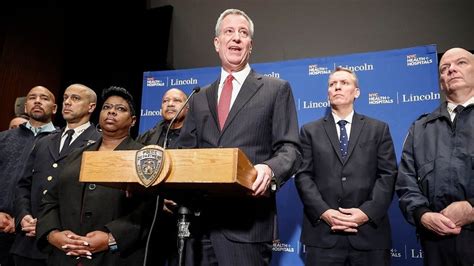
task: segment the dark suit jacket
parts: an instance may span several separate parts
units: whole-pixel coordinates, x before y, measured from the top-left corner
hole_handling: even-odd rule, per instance
[[[133,193],[129,198],[123,190],[87,183],[79,183],[79,176],[83,150],[94,151],[100,147],[101,140],[83,149],[72,152],[64,161],[69,166],[60,170],[58,183],[44,196],[37,226],[37,235],[39,248],[46,251],[50,246],[46,238],[47,234],[54,229],[63,230],[70,230],[80,235],[85,235],[92,231],[98,230],[112,233],[117,242],[120,253],[111,253],[107,251],[93,254],[92,260],[81,259],[84,265],[142,265],[143,261],[145,241],[151,219],[146,211],[147,203],[143,196],[138,193]],[[52,246],[52,251],[48,259],[48,265],[76,265],[79,261],[72,257],[66,256],[64,252]],[[137,150],[144,146],[127,137],[115,150]]]
[[[293,95],[289,83],[282,80],[264,76],[251,71],[243,84],[239,93],[230,111],[222,132],[219,127],[217,109],[218,80],[204,89],[190,100],[190,109],[187,116],[178,141],[178,145],[187,148],[201,148],[234,147],[240,148],[248,157],[253,164],[266,164],[274,171],[274,178],[278,187],[283,185],[299,167],[301,160],[296,112]],[[208,221],[206,225],[219,230],[229,239],[242,242],[263,242],[272,240],[274,231],[274,217],[276,210],[274,195],[266,198],[256,198],[250,197],[243,199],[208,200],[202,207],[201,217]]]
[[[36,242],[34,237],[27,237],[21,230],[21,221],[23,217],[29,214],[36,218],[39,213],[39,208],[43,195],[49,191],[56,182],[58,177],[59,170],[63,165],[63,160],[67,155],[59,156],[59,150],[62,131],[59,130],[54,133],[45,137],[38,141],[29,157],[24,174],[20,179],[16,188],[15,208],[16,230],[16,238],[12,248],[12,253],[28,258],[41,259],[45,259],[46,255],[38,250],[36,246]],[[96,141],[101,137],[92,124],[80,135],[71,144],[69,151],[86,146],[88,143]]]
[[[136,138],[136,141],[145,145],[158,145],[158,143],[159,139],[163,132],[166,132],[166,126],[167,124],[163,120],[158,123],[152,128],[148,130],[144,133]]]
[[[370,218],[369,222],[359,227],[357,234],[349,234],[349,241],[354,248],[365,250],[378,249],[387,249],[391,247],[391,233],[387,211],[392,200],[397,169],[393,144],[387,123],[354,113],[349,140],[348,156],[343,163],[341,156],[335,122],[331,114],[326,117],[302,126],[300,138],[302,143],[304,159],[302,167],[296,176],[295,181],[299,194],[304,206],[304,218],[301,239],[304,244],[311,246],[323,248],[329,248],[334,246],[343,233],[332,233],[329,225],[319,218],[327,209],[350,208],[359,208]]]

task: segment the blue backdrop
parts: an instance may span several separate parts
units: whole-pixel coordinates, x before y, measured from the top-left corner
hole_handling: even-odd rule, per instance
[[[268,63],[252,64],[251,67],[262,74],[288,80],[291,84],[296,103],[299,126],[317,119],[325,115],[329,107],[327,96],[327,82],[329,73],[339,65],[357,72],[361,94],[354,105],[357,112],[382,120],[389,124],[396,149],[397,158],[400,158],[403,141],[411,123],[423,113],[430,112],[439,104],[440,100],[437,65],[437,53],[435,44],[396,50],[382,51],[356,54]],[[160,114],[161,98],[166,90],[176,87],[188,93],[196,86],[204,86],[216,80],[220,74],[220,67],[168,71],[144,72],[142,102],[140,117],[140,133],[144,132],[161,120]],[[274,242],[274,255],[271,265],[303,265],[304,248],[299,241],[303,211],[302,206],[293,182],[288,182],[279,192],[277,197],[278,207],[279,239]],[[414,228],[405,221],[401,213],[395,196],[389,211],[393,231],[392,265],[422,265],[422,252],[416,240]]]

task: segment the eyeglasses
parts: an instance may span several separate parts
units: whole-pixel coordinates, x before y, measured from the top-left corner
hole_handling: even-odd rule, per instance
[[[102,110],[105,111],[110,110],[114,108],[117,112],[121,112],[123,113],[128,112],[128,109],[125,105],[121,104],[116,104],[104,103],[102,107]]]

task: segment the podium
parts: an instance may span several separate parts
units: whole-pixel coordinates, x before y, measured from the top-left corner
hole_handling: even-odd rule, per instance
[[[125,151],[85,151],[83,155],[79,181],[132,190],[198,190],[210,195],[229,195],[233,196],[250,194],[252,185],[256,178],[257,173],[252,164],[241,150],[237,148],[210,148],[208,149],[177,149],[163,150],[163,162],[158,176],[152,184],[144,185],[138,174],[136,159],[138,151],[133,150]]]
[[[182,191],[191,190],[206,194],[207,196],[232,197],[247,196],[253,192],[251,188],[257,176],[257,172],[244,153],[237,148],[184,149],[178,149],[164,150],[158,146],[150,145],[139,150],[119,151],[87,151],[83,152],[79,181],[99,184],[131,191],[137,191],[175,190]],[[179,266],[184,264],[183,256],[186,238],[190,236],[189,228],[190,224],[188,217],[192,212],[186,207],[182,205],[177,211],[178,217],[178,232],[177,236],[178,242]],[[154,220],[151,227],[153,228],[159,204],[157,203]],[[147,248],[151,235],[149,234],[147,242]],[[146,265],[146,254],[144,261]]]

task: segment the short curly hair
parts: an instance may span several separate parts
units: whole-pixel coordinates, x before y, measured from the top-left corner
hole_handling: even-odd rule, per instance
[[[126,100],[129,106],[131,115],[134,116],[136,115],[136,110],[135,108],[133,96],[125,88],[116,86],[110,86],[102,91],[102,100],[104,101],[110,97],[113,96],[117,96],[121,97]]]

